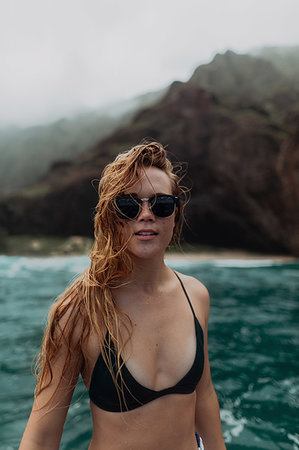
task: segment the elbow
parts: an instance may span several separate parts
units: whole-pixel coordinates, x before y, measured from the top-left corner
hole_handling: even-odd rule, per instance
[[[26,429],[23,436],[22,440],[20,444],[19,450],[59,450],[61,436],[58,436],[57,433],[51,433],[40,430],[30,430]]]

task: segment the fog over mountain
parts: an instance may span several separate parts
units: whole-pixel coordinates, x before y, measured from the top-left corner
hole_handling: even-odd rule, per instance
[[[253,56],[258,56],[264,59],[269,61],[283,74],[288,77],[290,81],[292,81],[298,85],[299,73],[299,46],[293,46],[289,47],[264,47],[260,49],[256,50],[252,52]]]
[[[228,51],[223,54],[216,55],[210,64],[199,66],[187,82],[173,82],[162,97],[133,115],[130,121],[71,160],[53,165],[51,171],[39,181],[0,201],[0,221],[3,232],[14,234],[75,235],[89,236],[93,233],[92,218],[97,196],[91,181],[98,179],[102,168],[118,153],[131,147],[146,136],[150,136],[168,146],[172,159],[188,162],[188,177],[186,181],[192,188],[192,197],[187,209],[187,226],[184,231],[185,238],[188,242],[271,252],[279,252],[299,255],[299,91],[291,76],[281,71],[269,61],[250,55],[241,55]]]
[[[0,5],[0,58],[1,62],[0,81],[0,127],[4,125],[33,126],[44,124],[96,109],[105,105],[134,97],[146,92],[158,90],[170,84],[174,79],[186,81],[198,65],[210,61],[216,54],[231,49],[238,53],[248,53],[249,49],[265,46],[287,46],[299,44],[299,31],[298,26],[299,0],[231,0],[227,1],[213,0],[187,0],[175,3],[171,0],[144,2],[137,0],[129,0],[125,2],[54,0],[43,2],[36,0],[24,0],[16,3],[3,0]]]
[[[93,145],[98,141],[106,137],[122,125],[128,124],[136,112],[158,100],[162,96],[164,90],[142,95],[126,101],[115,103],[94,111],[76,116],[71,119],[63,118],[53,123],[23,129],[15,127],[0,129],[0,193],[7,193],[15,191],[34,182],[48,171],[50,166],[57,161],[64,162],[69,161]]]

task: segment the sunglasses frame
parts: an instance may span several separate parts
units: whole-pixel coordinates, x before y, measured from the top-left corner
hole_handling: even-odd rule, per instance
[[[149,207],[152,213],[157,217],[162,218],[166,218],[171,217],[174,213],[177,206],[179,206],[179,197],[169,194],[164,194],[155,194],[150,197],[146,198],[140,198],[130,195],[130,194],[122,196],[117,197],[115,201],[114,206],[116,213],[118,217],[124,220],[133,220],[137,218],[140,214],[142,209],[142,203],[146,201],[149,202]],[[170,215],[164,216],[160,216],[155,214],[155,213],[152,209],[155,205],[159,197],[166,197],[171,198],[174,202],[174,206],[173,211]],[[131,217],[127,216],[121,212],[120,208],[117,204],[117,200],[121,199],[123,198],[128,198],[135,202],[139,209],[135,217]],[[151,205],[152,201],[154,203]]]

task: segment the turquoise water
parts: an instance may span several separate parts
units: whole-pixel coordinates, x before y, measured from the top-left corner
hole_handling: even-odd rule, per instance
[[[210,289],[211,307],[209,331],[209,348],[212,376],[219,400],[225,441],[228,449],[299,449],[298,405],[299,377],[298,333],[299,297],[299,262],[285,265],[266,261],[220,261],[208,264],[187,263],[179,259],[170,262],[172,267],[199,279]],[[34,379],[30,372],[30,364],[39,347],[49,306],[70,281],[87,266],[87,257],[33,258],[0,256],[0,375],[1,379],[0,402],[0,450],[17,449],[31,408],[34,385]],[[91,422],[88,397],[81,383],[77,389],[74,402],[70,408],[60,449],[87,449],[91,434]]]

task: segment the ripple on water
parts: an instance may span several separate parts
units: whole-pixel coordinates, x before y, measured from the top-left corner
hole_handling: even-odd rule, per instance
[[[219,399],[224,434],[229,450],[246,448],[277,449],[298,449],[298,430],[296,420],[298,408],[299,365],[298,358],[294,357],[299,337],[297,327],[298,316],[299,264],[278,265],[260,262],[237,262],[231,261],[202,264],[171,261],[173,267],[199,279],[207,286],[211,297],[209,336],[209,350],[213,380]],[[45,258],[6,257],[0,256],[0,301],[1,305],[0,328],[0,373],[1,377],[0,406],[1,423],[0,427],[1,449],[17,448],[32,404],[34,379],[30,372],[30,365],[40,343],[49,306],[55,298],[88,263],[88,258],[81,257]],[[91,423],[88,396],[84,395],[78,402],[71,406],[65,427],[61,449],[87,449],[91,435]]]

